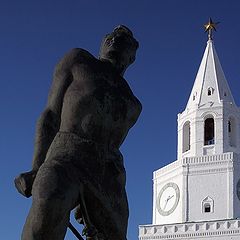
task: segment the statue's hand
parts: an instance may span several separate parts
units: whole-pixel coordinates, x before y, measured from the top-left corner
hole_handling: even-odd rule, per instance
[[[75,211],[74,216],[78,223],[80,224],[84,224],[83,221],[82,215],[80,207],[80,205],[78,205],[75,209]]]
[[[17,188],[18,192],[22,194],[24,196],[28,198],[33,194],[31,194],[32,188],[32,186],[36,176],[37,172],[38,171],[31,171],[20,174],[18,177],[17,176],[14,180],[15,186]]]

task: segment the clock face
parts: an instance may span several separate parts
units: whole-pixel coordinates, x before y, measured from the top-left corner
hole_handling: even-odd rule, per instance
[[[236,191],[238,199],[240,200],[240,179],[239,179],[236,187]]]
[[[157,202],[157,208],[159,213],[164,216],[170,215],[176,208],[178,204],[180,196],[180,193],[178,185],[174,183],[170,182],[163,186],[158,195]]]

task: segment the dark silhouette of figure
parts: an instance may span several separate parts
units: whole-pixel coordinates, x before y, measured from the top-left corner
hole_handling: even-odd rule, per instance
[[[126,178],[122,155],[119,150],[129,130],[135,123],[141,111],[141,103],[133,94],[123,75],[128,66],[134,62],[138,43],[134,38],[132,33],[127,27],[120,25],[104,38],[101,46],[99,60],[83,49],[77,48],[72,50],[63,57],[56,67],[46,109],[41,115],[37,125],[32,171],[22,174],[15,179],[16,188],[26,197],[32,196],[32,205],[22,233],[22,240],[63,240],[69,223],[70,210],[76,209],[75,218],[85,226],[83,233],[88,239],[125,240],[126,236],[128,219],[128,206],[125,188],[125,182]]]

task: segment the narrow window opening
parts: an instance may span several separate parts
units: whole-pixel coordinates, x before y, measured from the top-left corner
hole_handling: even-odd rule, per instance
[[[228,121],[228,132],[231,133],[231,123],[232,122]]]
[[[236,122],[234,118],[232,117],[230,118],[229,119],[227,125],[228,129],[228,133],[229,145],[232,147],[236,147],[237,138],[236,131],[237,133],[236,126]]]
[[[204,123],[204,145],[211,145],[215,143],[214,134],[214,119],[212,118],[207,118]]]
[[[213,94],[214,89],[211,87],[209,87],[207,91],[207,95],[209,96]]]
[[[204,206],[204,212],[207,213],[211,212],[211,207],[209,203],[206,203]]]
[[[189,150],[190,150],[190,123],[189,121],[185,123],[183,127],[183,152],[185,152]]]
[[[196,99],[197,93],[196,91],[193,95],[193,101]]]

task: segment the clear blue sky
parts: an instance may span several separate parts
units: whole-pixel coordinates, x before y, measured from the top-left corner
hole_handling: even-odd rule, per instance
[[[127,190],[130,208],[130,215],[128,233],[128,240],[136,240],[138,236],[138,225],[151,223],[152,207],[152,172],[176,159],[177,133],[176,128],[177,113],[183,111],[192,87],[206,44],[207,36],[204,32],[203,25],[211,15],[213,20],[221,22],[214,38],[217,51],[223,68],[236,102],[239,106],[240,100],[240,2],[236,0],[229,1],[209,0],[196,1],[190,0],[117,0],[73,0],[67,1],[59,0],[43,1],[29,0],[0,0],[0,80],[1,84],[0,105],[0,157],[1,161],[0,170],[0,213],[0,238],[6,240],[15,240],[20,239],[21,230],[31,203],[31,199],[26,199],[19,195],[14,187],[13,180],[19,173],[30,169],[36,120],[45,106],[54,66],[59,59],[70,49],[74,47],[85,48],[97,57],[101,38],[116,26],[122,24],[128,26],[134,33],[140,44],[136,62],[128,70],[125,76],[133,90],[143,104],[143,111],[138,122],[130,132],[121,149],[125,157],[125,165],[127,172]],[[72,234],[68,233],[65,239],[70,240],[75,239]]]

